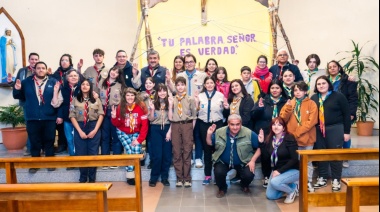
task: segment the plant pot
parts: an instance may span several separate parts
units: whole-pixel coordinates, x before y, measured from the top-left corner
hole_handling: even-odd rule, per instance
[[[373,131],[374,123],[373,121],[368,121],[364,122],[358,121],[357,123],[356,121],[357,131],[357,135],[362,136],[371,136],[373,135]]]
[[[23,150],[27,142],[27,134],[26,127],[17,127],[15,128],[3,128],[1,129],[2,135],[2,140],[5,147],[8,151]]]

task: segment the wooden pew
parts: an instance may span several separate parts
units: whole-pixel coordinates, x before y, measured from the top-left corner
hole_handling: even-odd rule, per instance
[[[42,183],[40,184],[0,184],[0,200],[26,200],[30,201],[37,200],[57,200],[77,198],[84,199],[96,199],[97,203],[97,211],[102,212],[108,212],[107,199],[107,192],[111,187],[113,183]],[[12,209],[8,211],[14,212],[18,211],[17,207]],[[76,208],[72,208],[73,210]]]
[[[23,168],[49,168],[80,167],[92,167],[115,166],[127,166],[131,165],[135,167],[135,179],[136,185],[132,187],[135,191],[135,197],[119,198],[108,198],[108,206],[110,211],[134,211],[143,212],[141,172],[140,160],[144,156],[141,154],[136,154],[134,155],[108,155],[86,156],[67,156],[45,157],[12,158],[0,158],[0,168],[5,168],[6,180],[6,184],[17,184],[17,176],[16,169]],[[67,210],[68,204],[77,206],[86,205],[88,210],[94,210],[96,204],[95,200],[81,200],[73,199],[65,201],[53,200],[49,201],[49,205],[53,206],[54,208],[59,207],[59,210]],[[7,207],[9,211],[16,209],[21,205],[16,200],[8,201]],[[39,203],[36,203],[37,206],[44,204],[44,200]],[[23,205],[25,205],[24,201]]]
[[[370,199],[374,201],[369,205],[378,205],[379,203],[379,177],[365,177],[361,178],[342,178],[342,182],[347,185],[346,202],[346,212],[359,212],[360,205],[364,205],[360,203],[364,201],[366,199]]]
[[[310,203],[315,206],[327,207],[328,206],[346,206],[346,192],[342,191],[338,192],[324,193],[314,192],[316,193],[308,193],[307,187],[308,179],[307,175],[308,171],[307,165],[308,161],[328,161],[359,160],[374,160],[379,159],[379,148],[353,148],[351,149],[337,149],[315,150],[297,150],[300,156],[300,178],[299,183],[300,187],[299,194],[299,211],[306,212],[308,211],[308,204]],[[362,204],[367,205],[367,203],[365,202]]]

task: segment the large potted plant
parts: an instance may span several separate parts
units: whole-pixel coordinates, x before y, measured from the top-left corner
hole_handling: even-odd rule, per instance
[[[0,130],[2,134],[2,140],[4,145],[8,151],[22,150],[26,144],[27,140],[27,136],[26,127],[19,125],[24,125],[25,121],[24,118],[23,109],[17,104],[6,106],[0,106],[0,123],[7,125],[12,125],[12,127],[7,127]]]
[[[356,125],[357,125],[357,135],[370,136],[373,132],[373,128],[375,120],[370,114],[371,111],[378,112],[379,103],[376,99],[376,95],[379,91],[378,87],[376,86],[367,79],[371,77],[370,71],[379,74],[379,66],[373,57],[369,56],[363,55],[362,50],[365,45],[361,46],[353,41],[352,40],[353,47],[353,51],[345,51],[345,53],[349,53],[352,56],[341,59],[345,62],[343,67],[347,73],[352,73],[357,76],[358,84],[357,88],[358,90],[358,104]]]

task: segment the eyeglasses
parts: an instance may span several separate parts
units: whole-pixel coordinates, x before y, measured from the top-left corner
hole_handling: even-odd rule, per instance
[[[277,56],[281,57],[284,56],[284,57],[289,55],[285,54],[280,54]]]
[[[192,61],[186,61],[185,64],[194,64],[196,62]]]

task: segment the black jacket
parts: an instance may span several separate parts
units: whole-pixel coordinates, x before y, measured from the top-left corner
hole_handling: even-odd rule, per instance
[[[282,69],[282,73],[283,72],[289,69],[294,73],[295,77],[295,82],[302,81],[303,81],[303,78],[301,73],[298,67],[298,66],[291,64],[288,62],[287,62]],[[281,71],[278,65],[279,64],[277,64],[270,67],[269,72],[271,72],[273,77],[271,78],[274,79],[279,79],[281,75]]]
[[[258,105],[258,101],[257,104],[256,102],[251,112],[251,117],[253,121],[254,125],[254,131],[257,135],[259,133],[260,129],[263,129],[265,136],[269,134],[270,124],[272,120],[272,117],[274,105],[272,100],[270,98],[270,94],[269,94],[265,96],[263,100],[264,105],[265,106],[260,108]],[[287,98],[283,97],[282,96],[280,100],[277,104],[278,114],[279,115],[282,108],[286,103],[287,102]]]
[[[351,121],[356,120],[356,113],[358,105],[358,99],[357,86],[357,82],[348,80],[348,76],[347,74],[343,74],[341,78],[341,81],[339,86],[338,91],[344,95],[348,101],[349,105],[349,109],[351,117],[352,116],[354,116],[354,119]]]
[[[276,164],[272,169],[272,170],[276,170],[281,173],[283,173],[291,169],[299,169],[299,164],[298,155],[296,151],[298,148],[297,143],[293,136],[290,134],[286,134],[283,141],[280,145],[277,150],[278,160]],[[269,162],[266,164],[271,164],[270,160],[273,149],[272,140],[271,138],[269,143],[264,142],[259,144],[259,146],[261,150],[262,160],[265,160]]]
[[[254,105],[254,103],[252,97],[249,95],[248,95],[241,99],[241,102],[239,108],[239,115],[241,116],[242,120],[242,125],[252,130],[253,126],[253,121],[252,123],[250,112],[252,109]],[[225,109],[223,112],[225,118],[228,119],[228,117],[230,114],[230,109]],[[229,104],[231,103],[230,101]]]

